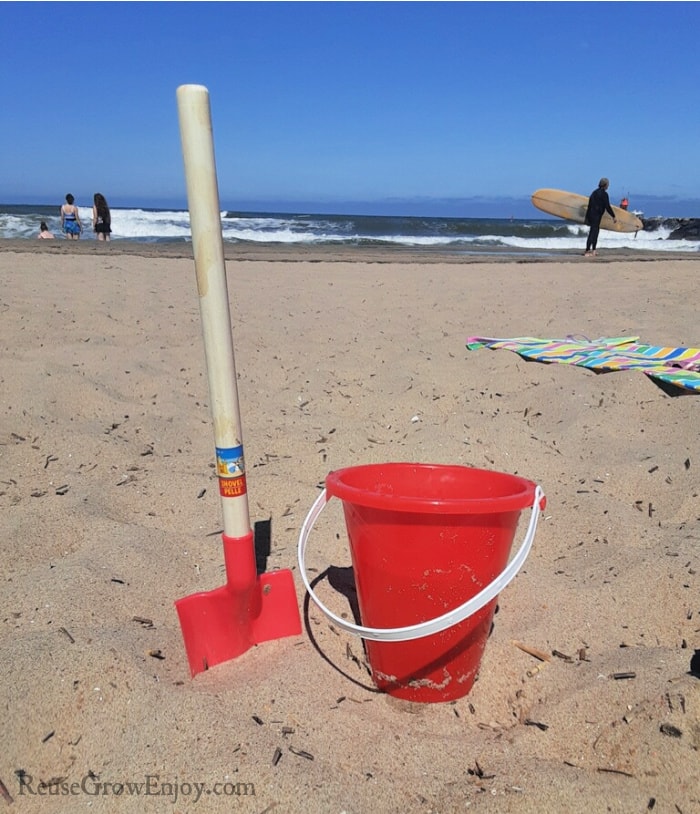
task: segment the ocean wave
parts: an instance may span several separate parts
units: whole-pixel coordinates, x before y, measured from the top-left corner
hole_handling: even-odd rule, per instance
[[[474,250],[565,251],[582,249],[589,229],[585,226],[554,219],[495,219],[303,214],[237,212],[221,211],[222,238],[225,242],[247,244],[395,246]],[[192,240],[188,210],[129,208],[113,208],[112,213],[112,239],[140,242],[181,242]],[[693,239],[693,222],[675,218],[653,218],[644,221],[645,229],[636,234],[602,231],[599,246],[607,248],[687,253],[700,251],[700,239]],[[38,234],[40,221],[44,220],[52,231],[60,238],[59,207],[0,206],[0,238],[34,238]],[[94,238],[91,225],[92,207],[79,207],[84,226],[83,240]],[[682,238],[679,231],[685,224],[689,237]]]

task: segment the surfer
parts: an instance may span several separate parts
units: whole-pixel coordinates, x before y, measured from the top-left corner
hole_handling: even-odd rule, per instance
[[[616,221],[615,215],[611,207],[607,190],[609,186],[609,180],[604,177],[599,180],[598,188],[590,195],[585,217],[585,223],[590,227],[586,245],[585,256],[596,255],[597,242],[600,229],[600,225],[603,215],[607,211],[610,215],[615,223]]]

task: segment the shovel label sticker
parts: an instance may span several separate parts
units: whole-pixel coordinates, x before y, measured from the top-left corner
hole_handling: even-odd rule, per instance
[[[246,494],[246,482],[245,475],[238,478],[219,478],[220,495],[223,497],[237,497]]]
[[[224,497],[237,497],[246,493],[245,465],[242,445],[236,447],[224,449],[216,447],[216,463],[220,493]]]

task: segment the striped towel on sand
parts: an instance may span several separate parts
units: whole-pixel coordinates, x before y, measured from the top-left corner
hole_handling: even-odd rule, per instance
[[[700,348],[672,347],[655,346],[638,343],[639,337],[615,337],[592,340],[570,336],[562,340],[555,340],[526,337],[506,339],[479,337],[469,337],[465,345],[470,351],[484,347],[511,350],[526,358],[542,362],[571,364],[604,371],[637,369],[651,377],[688,391],[700,392]]]

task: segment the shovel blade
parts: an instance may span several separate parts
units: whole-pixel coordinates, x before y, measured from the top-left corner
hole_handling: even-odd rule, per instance
[[[274,639],[301,634],[301,622],[292,572],[287,569],[260,575],[248,590],[233,589],[229,584],[210,591],[193,594],[175,602],[192,677],[216,665],[232,659],[244,653],[254,645]]]

